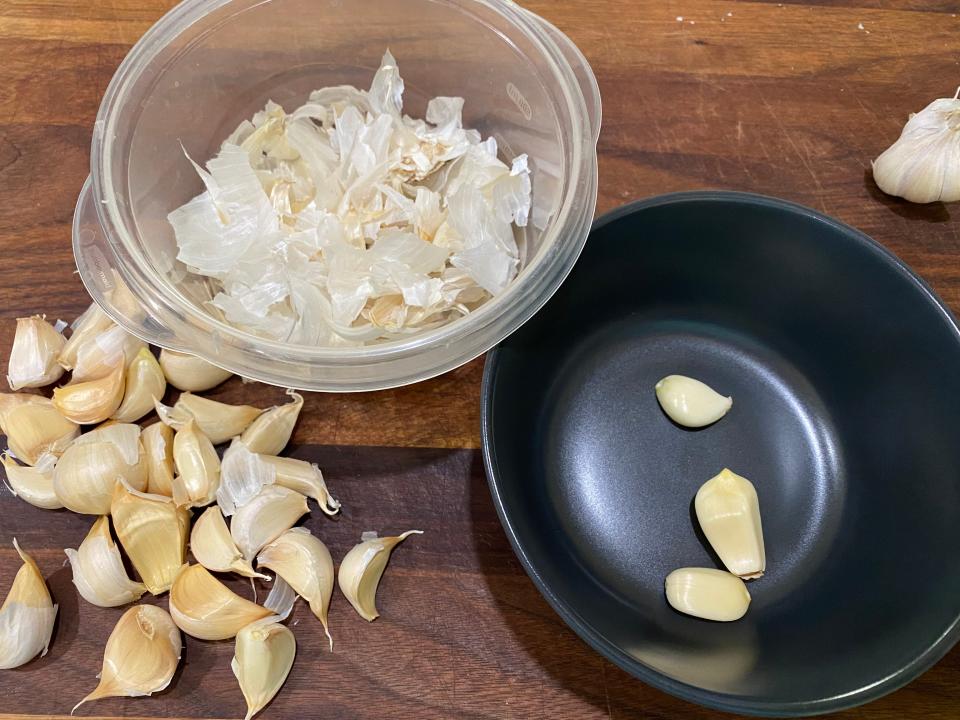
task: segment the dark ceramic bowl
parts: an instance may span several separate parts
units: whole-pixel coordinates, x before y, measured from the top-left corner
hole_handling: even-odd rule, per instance
[[[960,636],[960,333],[945,305],[904,264],[866,236],[812,210],[775,199],[729,192],[699,192],[664,196],[623,207],[599,220],[572,275],[538,315],[488,357],[484,379],[483,440],[490,487],[505,529],[527,572],[562,618],[596,650],[649,684],[705,706],[755,715],[808,715],[866,703],[909,682],[941,658]],[[759,494],[767,555],[767,574],[749,585],[753,600],[746,617],[734,623],[713,623],[678,614],[665,601],[663,583],[668,572],[683,566],[720,567],[700,532],[691,508],[696,489],[725,466],[753,480]],[[711,427],[691,432],[672,423],[658,407],[653,384],[671,372],[696,377],[735,399],[731,413]]]

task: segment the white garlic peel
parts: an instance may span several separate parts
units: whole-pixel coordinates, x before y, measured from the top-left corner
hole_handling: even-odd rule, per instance
[[[0,611],[0,669],[9,669],[21,666],[38,655],[44,656],[48,649],[58,608],[52,601],[40,570],[32,558],[22,550],[14,538],[13,544],[23,563],[16,575]]]
[[[249,720],[268,704],[283,685],[292,667],[296,653],[296,641],[293,633],[274,619],[268,619],[250,624],[237,633],[235,644],[235,654],[231,665],[247,704],[245,720]]]
[[[127,575],[121,555],[110,534],[108,516],[102,516],[96,521],[78,549],[65,549],[73,574],[73,582],[81,596],[91,604],[101,607],[114,607],[137,601],[147,590],[146,586],[138,582],[131,581]]]
[[[666,597],[670,605],[678,611],[702,619],[727,622],[737,620],[745,615],[751,600],[750,595],[742,579],[725,571],[709,568],[681,568],[670,573],[665,580]]]
[[[419,530],[412,530],[395,537],[369,537],[365,534],[362,542],[350,550],[341,562],[337,580],[341,591],[361,617],[369,621],[375,620],[379,615],[376,606],[376,591],[391,554],[394,547],[412,534],[424,534]]]
[[[64,507],[54,491],[53,482],[53,476],[57,458],[50,453],[45,453],[39,457],[35,466],[21,466],[7,453],[3,453],[2,462],[5,472],[8,487],[14,495],[37,507],[45,509],[58,509]]]
[[[236,512],[237,508],[247,504],[257,495],[264,486],[274,484],[276,477],[276,472],[273,466],[258,455],[250,451],[243,440],[236,437],[224,454],[221,464],[220,483],[216,493],[217,502],[224,516],[231,516]]]
[[[219,508],[214,506],[206,509],[194,523],[191,533],[190,548],[197,562],[209,570],[220,572],[235,572],[246,577],[257,577],[265,579],[269,577],[255,571],[249,561],[245,559],[231,537],[230,532]]]
[[[943,98],[935,100],[918,113],[911,115],[897,140],[872,163],[873,176],[879,188],[885,193],[903,198],[913,203],[952,202],[960,200],[960,100],[956,94],[953,98]]]
[[[719,474],[705,483],[697,492],[694,504],[698,521],[712,547],[730,572],[746,579],[753,579],[762,576],[766,567],[765,553],[758,497],[752,482],[724,468]]]
[[[63,335],[41,316],[18,319],[14,342],[10,353],[7,378],[10,388],[15,391],[24,388],[32,388],[43,387],[57,381],[65,371],[58,363],[59,355],[65,343]]]
[[[696,428],[707,426],[719,420],[730,410],[733,402],[732,398],[723,396],[701,381],[681,375],[670,375],[660,380],[655,387],[657,399],[666,414],[675,422],[685,427]]]

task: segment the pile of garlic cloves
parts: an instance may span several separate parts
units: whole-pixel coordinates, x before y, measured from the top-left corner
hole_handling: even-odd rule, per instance
[[[42,315],[18,320],[7,380],[13,392],[0,393],[0,431],[8,441],[2,460],[7,489],[27,503],[48,510],[64,509],[91,516],[91,527],[75,548],[64,548],[77,592],[87,602],[103,608],[127,607],[106,642],[99,684],[73,708],[99,698],[150,695],[170,685],[182,656],[182,633],[201,640],[236,642],[232,667],[247,705],[247,720],[264,708],[282,687],[292,667],[297,648],[294,633],[284,624],[300,596],[319,622],[301,624],[302,632],[322,632],[334,650],[327,617],[335,583],[364,620],[376,619],[376,590],[393,547],[419,529],[383,539],[368,531],[345,556],[336,575],[332,555],[321,539],[296,523],[316,507],[327,516],[341,510],[315,463],[279,456],[289,442],[305,401],[299,393],[288,391],[290,401],[269,409],[227,404],[197,395],[231,378],[231,374],[194,357],[162,350],[159,354],[117,325],[94,304],[74,322],[68,337],[65,323],[50,324]],[[48,652],[57,611],[38,564],[12,539],[23,562],[0,610],[0,669],[14,668]],[[233,592],[217,574],[269,581],[272,588],[262,605]],[[146,595],[168,595],[166,608],[138,602]],[[22,391],[58,383],[51,397]],[[181,392],[171,405],[163,404],[169,386]],[[129,576],[125,555],[136,577]]]

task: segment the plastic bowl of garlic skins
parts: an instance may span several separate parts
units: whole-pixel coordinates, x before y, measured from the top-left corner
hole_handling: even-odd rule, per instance
[[[596,204],[600,98],[593,72],[577,47],[551,24],[512,3],[499,0],[343,0],[187,0],[165,15],[132,49],[106,91],[93,135],[90,178],[80,194],[72,238],[80,275],[93,298],[123,327],[152,344],[193,354],[242,376],[281,386],[320,391],[374,390],[416,382],[455,368],[491,348],[532,316],[564,281],[585,243]]]

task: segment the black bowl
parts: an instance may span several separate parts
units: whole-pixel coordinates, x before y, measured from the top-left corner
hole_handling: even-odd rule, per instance
[[[537,316],[489,355],[484,376],[483,442],[490,487],[506,532],[531,578],[565,621],[600,653],[646,682],[675,695],[710,707],[757,715],[808,715],[865,703],[906,684],[943,656],[960,634],[960,331],[944,305],[903,263],[866,236],[812,210],[775,199],[730,192],[697,192],[664,196],[623,207],[597,221],[583,255],[568,280]],[[665,602],[663,583],[668,572],[683,566],[721,567],[697,527],[691,502],[698,487],[725,466],[753,480],[759,494],[767,554],[767,574],[749,585],[753,604],[740,622],[714,623],[676,613]],[[658,406],[653,384],[671,372],[696,377],[735,399],[731,413],[714,425],[694,432],[673,424]]]

